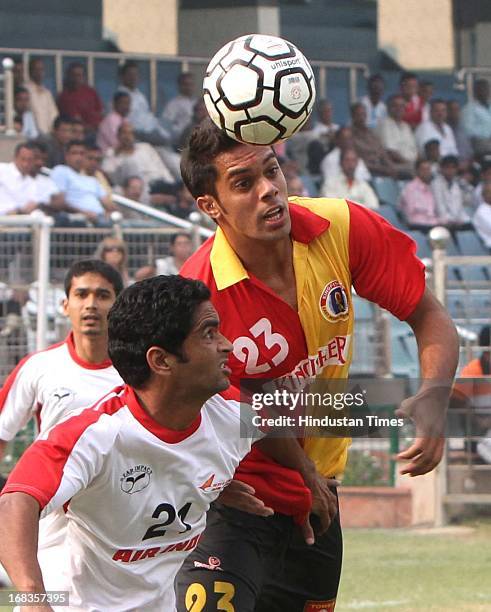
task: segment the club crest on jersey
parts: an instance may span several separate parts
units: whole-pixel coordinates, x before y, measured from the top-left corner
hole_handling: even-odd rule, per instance
[[[345,288],[339,280],[334,280],[325,286],[321,294],[319,302],[319,307],[323,317],[330,322],[343,321],[347,320],[349,316],[349,304]]]
[[[213,474],[202,483],[198,488],[205,492],[212,492],[219,491],[226,487],[230,483],[232,479],[228,479],[224,481],[219,481],[215,482],[215,474]]]
[[[139,492],[146,488],[149,484],[152,470],[149,466],[143,465],[138,465],[126,470],[120,478],[120,483],[121,489],[124,493],[131,494]]]

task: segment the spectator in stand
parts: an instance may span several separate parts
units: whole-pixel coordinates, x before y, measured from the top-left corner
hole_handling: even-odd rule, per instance
[[[174,215],[180,218],[188,220],[190,214],[195,211],[199,211],[195,200],[185,185],[181,182],[178,187],[177,194],[177,199],[175,207],[173,211]]]
[[[491,117],[490,88],[488,80],[484,79],[477,79],[474,84],[473,90],[474,98],[465,105],[462,112],[462,120],[464,128],[471,141],[474,152],[478,157],[491,153]]]
[[[298,174],[303,175],[308,172],[307,165],[308,167],[308,148],[310,144],[315,138],[312,132],[312,125],[310,117],[296,133],[291,136],[286,142],[286,147],[285,152],[287,157],[295,161],[297,165]]]
[[[82,214],[88,222],[99,227],[109,227],[111,223],[106,214],[116,209],[115,208],[108,195],[97,180],[93,177],[82,174],[87,150],[84,142],[73,140],[68,143],[65,154],[66,164],[56,166],[51,173],[51,177],[55,182],[60,190],[64,194],[65,200],[71,212]]]
[[[131,106],[131,99],[128,93],[121,91],[117,91],[113,97],[113,110],[105,116],[99,125],[97,139],[97,144],[101,149],[105,153],[108,148],[114,148],[117,144],[118,137],[117,132],[123,121],[128,117]]]
[[[178,88],[178,95],[171,99],[165,106],[162,113],[162,119],[166,125],[169,125],[172,136],[172,141],[176,146],[181,140],[181,136],[184,130],[193,118],[194,107],[197,100],[194,94],[195,86],[194,77],[192,73],[188,72],[184,72],[179,75],[177,82]]]
[[[72,140],[83,140],[85,141],[89,140],[93,140],[93,133],[89,134],[86,138],[86,131],[83,122],[79,119],[71,119],[71,128]]]
[[[433,178],[439,173],[441,157],[440,152],[440,141],[436,139],[432,139],[427,141],[424,145],[424,159],[431,163]]]
[[[129,176],[123,183],[122,188],[122,195],[127,198],[134,201],[139,202],[144,202],[143,195],[144,197],[144,183],[142,179],[138,176]]]
[[[34,116],[30,108],[30,104],[29,91],[24,87],[17,87],[14,92],[14,112],[20,123],[20,133],[28,139],[34,139],[38,137],[39,133],[36,124]]]
[[[314,138],[309,144],[307,150],[307,166],[310,173],[316,175],[321,174],[320,166],[323,158],[331,151],[334,146],[336,133],[340,127],[332,121],[332,105],[328,100],[324,99],[317,102],[317,118],[312,128],[312,134]]]
[[[367,114],[367,126],[372,129],[376,128],[380,121],[387,116],[387,107],[383,100],[385,85],[383,77],[379,74],[374,74],[369,77],[367,84],[368,93],[359,100],[365,107]]]
[[[354,148],[354,142],[351,127],[345,126],[340,128],[336,134],[335,142],[336,146],[329,154],[324,157],[321,164],[321,171],[323,182],[330,180],[335,177],[339,176],[342,172],[340,161],[341,153],[343,150]],[[371,175],[366,166],[363,160],[359,158],[358,164],[355,171],[355,177],[359,180],[371,181]]]
[[[405,107],[405,102],[400,94],[391,95],[388,101],[388,116],[380,121],[377,129],[377,133],[382,144],[393,162],[400,165],[401,168],[405,167],[408,176],[414,175],[414,166],[417,156],[417,148],[414,135],[409,125],[403,119]]]
[[[400,196],[398,205],[402,215],[407,225],[413,229],[419,229],[426,231],[438,224],[440,221],[437,215],[435,197],[431,187],[432,177],[432,166],[430,161],[423,159],[419,159],[416,163],[416,177],[404,186]]]
[[[171,142],[171,133],[163,127],[153,113],[152,113],[147,99],[143,93],[138,87],[139,79],[139,69],[138,65],[135,61],[129,60],[120,67],[119,72],[120,84],[117,90],[127,93],[130,97],[130,111],[127,118],[134,128],[136,135],[139,139],[157,146],[162,145],[169,145]]]
[[[308,190],[305,185],[303,180],[300,176],[296,175],[286,179],[287,191],[289,195],[304,197],[308,197],[310,195]]]
[[[162,259],[156,259],[156,269],[158,275],[165,275],[178,274],[181,268],[192,253],[192,242],[190,236],[184,232],[177,232],[171,236],[169,251],[170,255]]]
[[[440,220],[442,225],[446,225],[453,228],[460,228],[469,224],[470,219],[464,207],[465,206],[464,195],[459,183],[458,176],[459,163],[457,157],[452,155],[442,157],[440,164],[440,172],[432,181],[432,188],[435,198],[437,215]]]
[[[165,165],[158,153],[149,143],[141,142],[135,142],[135,136],[133,126],[125,120],[118,130],[118,143],[116,148],[107,149],[102,166],[103,171],[109,176],[113,184],[122,185],[128,176],[139,176],[143,179],[145,186],[145,192],[149,191],[150,183],[155,180],[162,180],[168,183],[175,183],[175,179],[170,171]]]
[[[489,181],[491,182],[491,161],[484,161],[481,166],[477,184],[474,189],[473,200],[473,204],[476,209],[479,205],[483,203],[482,193],[482,189],[484,184]]]
[[[99,244],[94,254],[94,259],[99,259],[106,263],[118,271],[122,279],[124,287],[127,287],[131,283],[128,268],[128,248],[126,243],[124,240],[111,236],[103,239]]]
[[[187,124],[183,130],[181,134],[180,139],[177,146],[178,151],[182,150],[186,145],[191,133],[195,126],[208,116],[208,114],[205,103],[203,98],[199,98],[195,103],[193,107],[193,111],[191,120]]]
[[[461,120],[461,108],[459,102],[456,100],[447,100],[447,121],[452,129],[454,136],[460,162],[465,165],[468,166],[473,157],[473,151],[471,143]]]
[[[21,214],[28,214],[38,207],[37,198],[36,185],[34,180],[31,175],[33,170],[34,162],[34,149],[27,143],[20,143],[15,147],[14,158],[13,162],[7,163],[0,163],[0,215]]]
[[[82,63],[74,62],[68,66],[65,75],[63,91],[58,96],[57,103],[60,113],[75,119],[81,119],[87,132],[95,132],[102,118],[103,112],[103,105],[95,89],[86,84],[86,72],[85,67]]]
[[[403,165],[394,163],[385,150],[381,142],[374,131],[367,127],[366,122],[366,110],[363,104],[358,102],[351,106],[352,131],[354,147],[360,158],[362,158],[371,174],[377,176],[388,176],[394,178],[398,178],[401,173],[401,178],[405,178]]]
[[[24,66],[22,58],[14,59],[13,71],[12,69],[14,89],[18,87],[24,87]]]
[[[47,156],[46,163],[49,168],[51,168],[57,165],[64,164],[65,160],[65,147],[72,139],[72,124],[70,119],[59,115],[54,122],[51,134],[42,137],[42,141],[47,147]]]
[[[426,80],[422,80],[419,84],[418,92],[422,103],[422,122],[428,121],[430,118],[430,101],[433,95],[434,89],[433,82]]]
[[[482,201],[475,213],[472,220],[475,230],[487,248],[491,250],[491,180],[482,184]]]
[[[31,109],[34,115],[37,127],[40,133],[45,134],[49,134],[52,129],[54,121],[58,115],[58,110],[51,91],[42,84],[45,76],[45,68],[43,59],[34,57],[29,60],[29,72],[30,80],[24,85],[29,92]]]
[[[406,72],[401,75],[400,82],[400,92],[405,101],[405,110],[403,118],[413,129],[417,127],[422,120],[423,102],[418,94],[418,78],[414,73]]]
[[[365,181],[359,180],[355,178],[355,172],[358,162],[358,156],[355,149],[346,149],[341,152],[340,160],[342,172],[341,174],[330,179],[322,186],[321,195],[325,197],[344,198],[354,201],[368,208],[373,209],[379,208],[379,202],[377,197],[370,185]]]
[[[444,100],[440,99],[435,99],[431,101],[430,110],[430,120],[420,124],[416,130],[415,135],[419,150],[423,153],[425,143],[429,140],[435,139],[439,141],[440,145],[440,153],[442,157],[451,155],[457,156],[458,152],[453,131],[446,121],[447,119],[447,106]]]
[[[103,157],[100,147],[94,144],[86,143],[86,153],[83,166],[82,174],[94,177],[99,183],[111,200],[112,192],[112,188],[108,179],[101,168]]]

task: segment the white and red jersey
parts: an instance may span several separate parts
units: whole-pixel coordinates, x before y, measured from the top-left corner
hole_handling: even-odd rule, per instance
[[[231,390],[214,396],[206,402],[196,420],[184,431],[169,430],[156,423],[141,407],[131,387],[122,387],[109,394],[93,407],[71,417],[45,433],[26,451],[13,471],[2,493],[25,492],[39,501],[42,516],[57,509],[65,508],[68,525],[66,538],[48,565],[40,562],[46,589],[51,590],[70,590],[70,611],[118,611],[127,610],[172,612],[175,608],[174,578],[188,553],[195,548],[204,529],[209,505],[232,478],[238,464],[251,448],[251,438],[241,437],[241,426],[254,433],[249,418],[241,417],[237,391]]]
[[[24,358],[9,375],[0,391],[0,440],[11,441],[33,416],[41,433],[56,424],[70,412],[90,406],[109,391],[124,383],[109,359],[97,364],[85,362],[76,353],[72,332],[64,341],[54,345],[45,350],[34,353]]]

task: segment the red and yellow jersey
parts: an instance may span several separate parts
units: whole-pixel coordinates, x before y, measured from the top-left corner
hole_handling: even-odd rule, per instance
[[[408,236],[395,229],[377,214],[343,199],[290,198],[290,212],[292,223],[293,261],[296,280],[298,311],[293,309],[262,282],[247,272],[220,229],[180,269],[183,276],[201,279],[210,288],[213,302],[220,316],[222,333],[232,341],[234,346],[230,362],[233,373],[232,382],[238,386],[241,378],[276,378],[288,375],[298,377],[347,378],[352,355],[353,313],[351,286],[361,296],[379,304],[403,320],[411,314],[421,298],[425,287],[424,267],[415,255],[415,244]],[[345,466],[349,440],[340,438],[315,438],[305,438],[304,448],[322,474],[329,476],[340,474]],[[251,482],[261,498],[262,490],[258,490],[258,475],[266,459],[254,449],[238,469],[239,478]],[[266,472],[272,468],[270,460],[264,467],[264,490],[270,489],[275,480]],[[254,478],[246,479],[249,472],[254,472]]]

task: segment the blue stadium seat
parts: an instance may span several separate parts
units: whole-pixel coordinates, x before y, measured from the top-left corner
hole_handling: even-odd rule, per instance
[[[406,233],[411,236],[417,245],[417,254],[420,259],[427,258],[431,258],[432,254],[430,245],[427,236],[423,232],[416,230],[408,230]]]
[[[396,208],[400,192],[399,183],[393,179],[385,177],[374,177],[373,181],[373,185],[381,203],[386,203]]]
[[[462,254],[467,255],[487,255],[488,253],[475,231],[471,230],[457,232],[456,236],[458,245],[460,250]]]
[[[380,215],[386,219],[386,220],[397,228],[406,231],[394,207],[387,204],[382,204],[377,211]]]
[[[353,295],[353,302],[355,314],[355,318],[362,319],[372,319],[374,314],[374,308],[372,303],[356,295]]]
[[[308,192],[310,197],[318,197],[319,193],[319,189],[314,177],[311,175],[306,174],[302,174],[300,177],[304,185]]]

